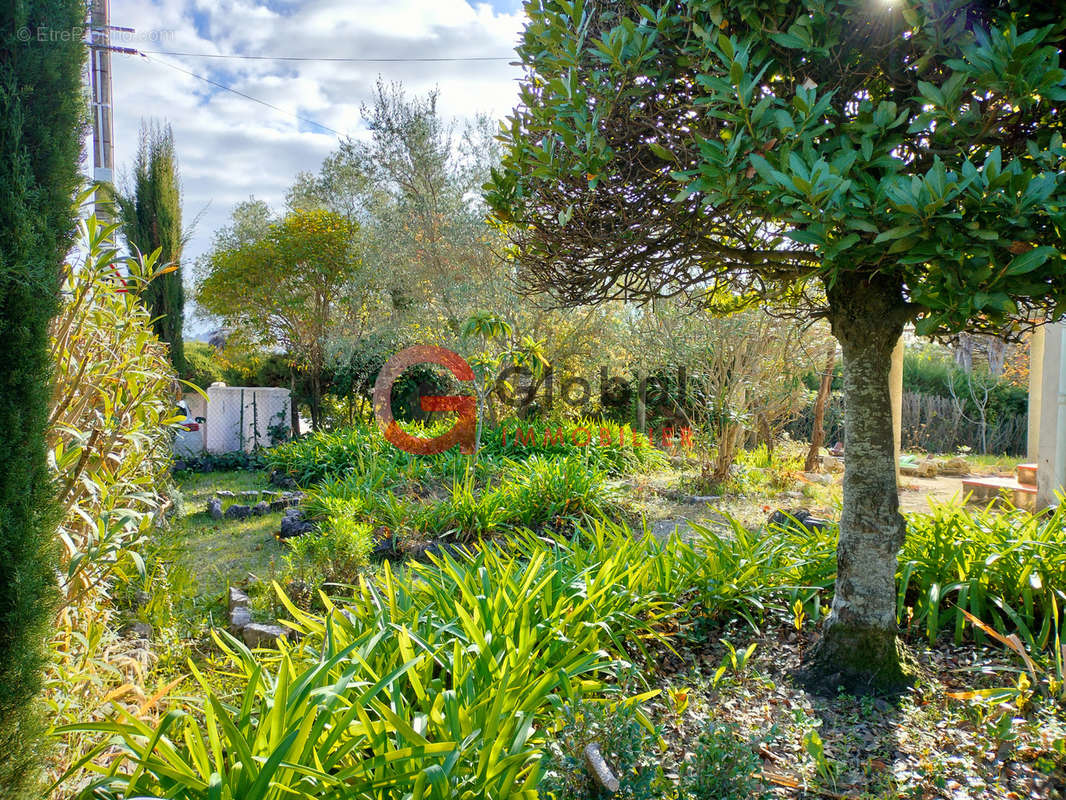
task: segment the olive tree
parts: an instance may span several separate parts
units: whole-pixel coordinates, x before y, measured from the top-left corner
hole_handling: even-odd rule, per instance
[[[1015,321],[1058,316],[1066,295],[1066,262],[1062,256],[1066,174],[1062,132],[1066,74],[1059,66],[1063,24],[1049,4],[1002,0],[975,3],[961,0],[684,0],[648,3],[601,0],[543,0],[526,4],[530,19],[517,51],[525,70],[518,107],[502,128],[509,154],[486,188],[488,203],[511,233],[518,272],[531,289],[551,291],[568,304],[692,293],[724,311],[753,300],[783,302],[828,321],[844,355],[846,456],[834,602],[808,672],[826,683],[864,690],[895,688],[907,681],[896,635],[894,576],[906,526],[898,504],[888,375],[891,351],[909,322],[923,335],[966,330],[1001,333]]]

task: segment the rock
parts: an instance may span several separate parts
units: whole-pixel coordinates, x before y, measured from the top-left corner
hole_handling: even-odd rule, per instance
[[[703,504],[720,501],[721,497],[716,495],[694,495],[687,498],[686,502],[690,504]]]
[[[252,512],[253,516],[262,516],[270,512],[270,502],[262,501],[252,506]]]
[[[241,607],[246,608],[250,606],[250,598],[242,591],[235,587],[230,587],[228,599],[228,609],[231,613],[235,608]]]
[[[131,597],[131,608],[137,610],[145,608],[151,602],[151,597],[147,592],[139,591]]]
[[[279,536],[280,539],[286,539],[301,535],[311,531],[314,527],[313,523],[303,518],[303,513],[301,509],[297,508],[290,508],[285,511],[281,521]]]
[[[393,560],[400,560],[403,554],[396,548],[395,539],[390,536],[382,539],[376,544],[370,554],[372,558]]]
[[[234,607],[229,614],[229,618],[231,630],[236,634],[241,632],[245,628],[252,623],[252,617],[249,609],[245,607]]]
[[[215,493],[215,497],[224,498],[235,498],[236,496],[235,492],[227,490],[220,490]]]
[[[932,459],[925,459],[917,465],[916,472],[916,476],[924,478],[933,478],[937,476],[939,471],[937,462]]]
[[[135,621],[126,625],[119,630],[119,635],[125,638],[132,639],[151,640],[153,633],[152,626],[147,623],[139,621]]]
[[[222,503],[221,499],[215,497],[208,500],[206,511],[210,518],[216,520],[220,520],[223,518]]]
[[[252,515],[251,506],[238,504],[234,504],[227,508],[224,515],[228,519],[246,519]]]
[[[428,543],[419,545],[410,551],[410,556],[424,562],[429,561],[431,556],[439,558],[446,556],[461,561],[472,556],[474,552],[472,546],[446,542],[433,541]]]
[[[821,465],[824,470],[830,473],[842,473],[844,470],[844,466],[843,459],[830,455],[828,456],[823,456],[821,460]]]
[[[785,510],[777,509],[768,517],[767,524],[786,529],[796,529],[797,523],[811,532],[821,531],[830,524],[828,520],[815,517],[806,509],[793,509]]]
[[[804,472],[804,478],[810,482],[822,485],[828,485],[832,484],[834,480],[831,474],[820,472]]]
[[[238,496],[248,498],[259,498],[261,493],[257,490],[246,490],[238,493]]]
[[[284,489],[294,489],[298,486],[293,478],[278,471],[274,471],[270,474],[269,481],[270,484]]]
[[[939,472],[944,475],[953,476],[960,476],[969,474],[969,465],[963,458],[957,457],[952,457],[939,464]]]
[[[280,626],[255,623],[250,623],[243,627],[241,634],[246,645],[251,648],[259,648],[276,646],[278,640],[286,637],[288,631]]]
[[[290,505],[285,499],[276,499],[269,502],[269,510],[272,512],[282,511],[289,507]]]

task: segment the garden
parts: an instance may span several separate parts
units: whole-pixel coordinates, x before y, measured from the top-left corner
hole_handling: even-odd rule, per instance
[[[174,130],[145,121],[127,186],[82,185],[77,170],[84,116],[81,41],[2,38],[21,57],[0,59],[0,332],[0,586],[0,796],[14,800],[634,800],[1063,798],[1066,794],[1066,521],[1056,415],[1030,401],[1066,310],[1066,147],[1062,142],[1066,24],[1043,4],[838,0],[617,4],[563,0],[526,4],[516,56],[523,70],[510,118],[447,120],[437,99],[379,79],[361,110],[362,137],[340,137],[317,171],[295,174],[281,207],[253,198],[237,204],[203,253],[189,254]],[[83,2],[19,3],[20,34],[41,20],[68,31],[85,20]],[[217,327],[186,342],[193,315]]]

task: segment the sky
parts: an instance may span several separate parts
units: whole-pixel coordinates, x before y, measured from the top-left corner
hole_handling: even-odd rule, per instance
[[[111,25],[136,29],[134,33],[113,33],[112,45],[139,49],[149,56],[112,55],[116,181],[121,189],[128,184],[142,120],[155,120],[172,125],[181,175],[185,223],[198,219],[182,261],[189,266],[210,247],[213,232],[226,224],[233,205],[254,195],[279,210],[294,176],[301,171],[315,171],[340,140],[337,134],[292,116],[300,116],[356,138],[367,135],[359,107],[370,100],[376,80],[401,81],[410,92],[420,94],[439,86],[441,113],[458,120],[483,111],[502,119],[513,107],[519,71],[505,60],[437,63],[345,63],[215,59],[183,55],[161,55],[160,51],[201,54],[357,58],[514,57],[513,49],[524,21],[520,0],[169,0],[111,0]],[[285,110],[284,114],[182,73],[178,68],[204,76]]]

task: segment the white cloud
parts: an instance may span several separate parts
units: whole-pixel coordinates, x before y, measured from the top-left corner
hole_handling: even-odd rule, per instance
[[[403,82],[410,92],[421,94],[439,85],[442,113],[461,118],[485,111],[502,119],[514,104],[518,70],[505,62],[342,63],[229,60],[156,55],[145,57],[113,55],[115,154],[117,175],[127,174],[136,150],[140,120],[150,118],[168,122],[173,128],[182,173],[185,220],[203,214],[184,255],[189,265],[209,247],[213,231],[226,224],[233,205],[253,194],[279,209],[296,172],[316,169],[338,142],[337,136],[158,63],[165,62],[218,81],[301,117],[309,118],[349,135],[361,135],[360,105],[369,102],[377,76]],[[112,0],[112,25],[136,28],[136,34],[113,43],[150,51],[282,56],[412,58],[479,56],[511,56],[524,18],[509,0],[497,0],[496,7],[481,2],[474,7],[463,0],[265,0]]]

